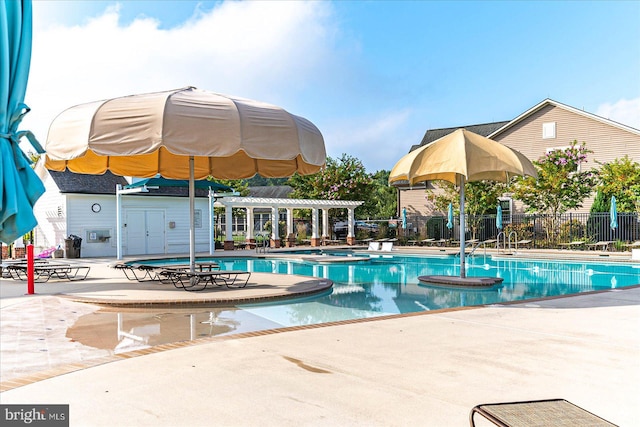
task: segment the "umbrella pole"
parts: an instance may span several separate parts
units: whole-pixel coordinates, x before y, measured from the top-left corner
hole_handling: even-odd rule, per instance
[[[460,278],[466,278],[465,263],[465,218],[464,213],[465,191],[465,181],[464,176],[460,175],[459,177],[460,185]]]
[[[190,270],[192,273],[195,272],[195,220],[194,216],[195,208],[195,190],[194,167],[194,157],[190,155],[189,160],[189,198],[190,220],[190,249],[189,253],[190,257]]]

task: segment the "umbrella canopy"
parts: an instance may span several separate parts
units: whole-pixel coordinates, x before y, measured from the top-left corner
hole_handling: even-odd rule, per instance
[[[497,207],[496,222],[496,229],[497,227],[500,231],[503,227],[503,215],[502,208],[500,204],[499,203]]]
[[[513,176],[537,176],[536,170],[532,163],[521,153],[492,140],[464,129],[459,129],[431,143],[416,149],[399,160],[393,168],[390,174],[389,182],[408,181],[410,185],[431,180],[445,180],[455,184],[459,184],[459,177],[464,177],[465,181],[473,181],[490,180],[506,182]]]
[[[167,179],[160,177],[156,177],[154,178],[149,178],[141,180],[125,186],[124,188],[153,187],[189,187],[189,180],[179,180]],[[196,180],[194,183],[195,188],[208,189],[215,191],[225,191],[229,192],[234,190],[231,187],[214,181],[202,180]]]
[[[31,162],[19,146],[20,139],[26,136],[38,153],[44,152],[30,131],[17,131],[23,116],[31,110],[23,103],[26,90],[30,66],[32,37],[32,6],[30,0],[0,2],[0,241],[10,244],[18,238],[33,229],[37,224],[33,211],[33,206],[46,189],[30,166]]]
[[[291,114],[279,107],[261,102],[218,94],[190,87],[175,90],[129,96],[84,104],[69,108],[56,117],[50,127],[46,145],[47,156],[45,166],[52,170],[62,171],[66,169],[79,173],[100,174],[108,170],[118,175],[142,177],[153,177],[159,174],[164,178],[189,179],[191,221],[190,240],[190,260],[193,269],[195,258],[194,199],[195,186],[193,181],[211,176],[218,179],[239,179],[252,177],[257,173],[264,177],[286,177],[295,173],[306,174],[316,173],[324,166],[326,157],[323,137],[317,127],[304,118]]]
[[[467,181],[493,180],[507,182],[514,176],[530,176],[537,177],[537,172],[531,161],[519,152],[487,138],[464,129],[459,129],[431,143],[421,147],[404,156],[398,161],[390,172],[389,184],[400,181],[408,181],[410,185],[429,180],[445,180],[460,186],[460,256],[461,260],[460,277],[465,278],[465,236],[464,213],[464,186]]]
[[[612,196],[611,200],[610,209],[610,227],[613,231],[614,230],[618,227],[617,212],[617,207],[616,200],[615,196]]]
[[[453,221],[454,215],[453,211],[453,207],[452,203],[449,203],[448,209],[448,213],[447,218],[448,220],[446,224],[446,227],[451,230],[453,227],[454,226]]]
[[[107,170],[122,176],[153,177],[159,174],[164,178],[179,179],[203,179],[209,176],[219,179],[239,179],[252,177],[257,173],[264,177],[287,177],[295,173],[308,174],[316,173],[324,166],[326,156],[323,138],[319,130],[309,121],[270,104],[222,95],[192,87],[182,89],[123,97],[74,106],[59,114],[51,124],[46,144],[48,169],[62,171],[66,168],[76,173],[101,174]],[[194,173],[189,172],[190,158],[194,159]]]

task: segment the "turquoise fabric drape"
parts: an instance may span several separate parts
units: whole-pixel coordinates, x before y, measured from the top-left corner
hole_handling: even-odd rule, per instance
[[[453,207],[451,202],[448,207],[448,213],[447,217],[448,221],[446,225],[448,227],[446,228],[452,229],[453,227],[453,218],[454,220]]]
[[[611,200],[610,209],[610,227],[613,231],[614,230],[618,227],[617,210],[617,205],[615,196],[612,196]]]
[[[9,244],[21,236],[32,230],[37,224],[33,211],[33,206],[46,189],[31,167],[31,162],[19,146],[20,138],[27,137],[38,154],[44,152],[31,132],[18,130],[21,120],[31,110],[24,103],[30,65],[32,37],[32,7],[31,0],[0,0],[0,203],[0,241]]]

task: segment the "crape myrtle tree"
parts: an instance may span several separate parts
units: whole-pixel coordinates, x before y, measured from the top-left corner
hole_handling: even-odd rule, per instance
[[[293,189],[290,197],[295,198],[308,199],[365,201],[365,207],[358,208],[365,212],[369,206],[375,205],[373,198],[373,181],[370,175],[366,173],[364,166],[360,160],[343,153],[339,160],[327,156],[326,167],[316,174],[303,176],[299,174],[293,175],[287,182]],[[346,209],[332,209],[329,214],[333,218],[345,218],[347,214]]]
[[[574,140],[569,147],[550,151],[533,163],[538,173],[538,178],[528,177],[517,177],[514,182],[513,189],[513,197],[524,202],[526,212],[548,214],[545,223],[545,232],[549,241],[556,241],[560,231],[559,227],[561,215],[571,209],[580,208],[587,197],[593,192],[597,177],[597,170],[586,170],[587,154],[593,151],[586,149],[586,143],[579,144]]]
[[[491,213],[495,213],[499,202],[499,197],[503,195],[507,186],[499,181],[483,181],[465,182],[465,212],[467,215],[467,219],[466,223],[471,230],[471,238],[475,238],[482,224],[482,216]],[[447,181],[438,181],[438,186],[440,190],[426,190],[427,194],[427,199],[433,202],[435,208],[443,212],[447,212],[449,203],[452,203],[457,216],[459,216],[459,191],[455,185]]]

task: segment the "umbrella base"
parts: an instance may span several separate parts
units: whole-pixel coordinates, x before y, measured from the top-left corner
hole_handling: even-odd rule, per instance
[[[467,277],[463,278],[458,276],[436,276],[432,275],[430,276],[419,276],[418,280],[426,284],[438,286],[453,287],[480,289],[489,289],[503,282],[503,278],[491,277]]]

